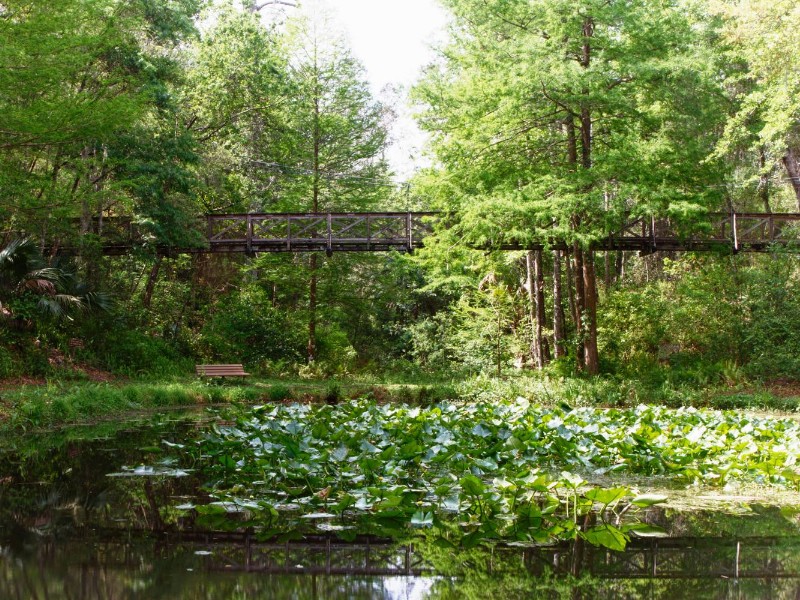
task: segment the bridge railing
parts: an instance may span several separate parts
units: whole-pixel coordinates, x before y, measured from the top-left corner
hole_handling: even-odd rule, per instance
[[[148,245],[160,252],[305,252],[378,251],[387,250],[410,251],[421,246],[441,216],[431,212],[382,212],[378,213],[301,213],[287,214],[265,213],[207,215],[198,226],[200,240],[182,245],[177,241],[170,245],[162,243],[150,228],[126,217],[107,217],[90,221],[87,233],[98,235],[104,254],[123,254],[133,246]],[[712,213],[695,222],[677,221],[649,216],[627,217],[613,233],[595,242],[592,247],[599,250],[639,251],[645,253],[660,251],[715,250],[762,252],[777,247],[800,248],[800,213]],[[78,247],[65,247],[52,238],[44,246],[65,253],[76,252]],[[530,245],[507,240],[499,248],[510,250],[531,248]],[[549,239],[548,246],[569,249],[563,241]],[[542,240],[549,233],[541,230]]]
[[[424,237],[432,232],[432,224],[428,221],[435,213],[388,212],[384,213],[322,213],[222,215],[211,215],[207,217],[208,238],[211,251],[281,252],[286,251],[362,251],[395,249],[409,251],[420,246]]]
[[[691,224],[679,224],[667,218],[641,217],[630,218],[620,229],[597,245],[602,249],[637,250],[652,252],[660,250],[703,250],[729,248],[735,251],[766,251],[778,244],[783,245],[800,244],[800,213],[710,213],[704,220]]]

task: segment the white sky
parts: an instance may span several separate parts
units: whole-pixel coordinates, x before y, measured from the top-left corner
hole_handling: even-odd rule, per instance
[[[434,0],[319,0],[321,4],[329,7],[346,34],[354,53],[366,67],[374,94],[383,100],[381,91],[388,85],[403,87],[404,93],[416,81],[423,67],[434,59],[433,45],[445,40],[446,11]],[[387,154],[399,180],[407,179],[415,167],[422,165],[421,150],[426,138],[413,121],[403,93],[395,106],[399,114],[392,132],[394,143]]]
[[[446,14],[436,0],[323,0],[338,17],[342,27],[347,33],[354,52],[367,68],[376,91],[388,84],[410,84],[416,79],[420,69],[434,58],[428,45],[442,39],[442,31],[446,21]]]

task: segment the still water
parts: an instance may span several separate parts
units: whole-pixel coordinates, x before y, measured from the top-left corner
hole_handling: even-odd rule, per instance
[[[800,598],[800,530],[796,511],[760,503],[735,512],[651,509],[646,520],[665,529],[670,537],[633,539],[623,553],[576,542],[547,546],[492,544],[468,549],[439,547],[423,536],[406,535],[396,540],[367,531],[327,531],[324,523],[281,537],[264,538],[250,528],[201,526],[175,507],[207,501],[198,472],[169,457],[169,443],[197,438],[210,423],[197,417],[157,416],[142,422],[94,426],[5,440],[0,449],[0,599],[126,599],[377,598],[381,599],[474,598]]]

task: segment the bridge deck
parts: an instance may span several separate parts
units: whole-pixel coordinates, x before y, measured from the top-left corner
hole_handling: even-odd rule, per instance
[[[377,213],[229,214],[207,215],[201,227],[206,242],[195,247],[175,248],[157,247],[160,253],[199,253],[328,252],[367,252],[395,250],[409,252],[423,245],[425,237],[431,234],[438,215],[430,212],[384,212]],[[800,213],[715,213],[689,231],[676,228],[669,220],[646,217],[629,218],[607,237],[592,244],[596,250],[638,251],[646,254],[658,251],[701,251],[764,252],[779,247],[795,250],[800,248]],[[105,218],[93,222],[89,231],[100,236],[102,252],[108,255],[126,254],[133,246],[142,245],[146,237],[129,218]],[[528,249],[538,246],[524,245],[505,238],[485,246],[509,250]],[[548,247],[566,249],[563,242],[551,238]],[[70,252],[69,248],[60,247],[61,252]]]

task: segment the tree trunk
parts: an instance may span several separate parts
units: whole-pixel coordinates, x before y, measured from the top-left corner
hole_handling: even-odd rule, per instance
[[[783,160],[788,176],[796,196],[797,206],[798,213],[800,211],[800,165],[798,162],[798,156],[793,148],[789,147]]]
[[[578,347],[576,353],[576,357],[578,370],[583,371],[585,367],[584,320],[584,315],[586,304],[585,291],[584,264],[583,252],[578,243],[575,243],[573,251],[575,263],[574,271],[575,291],[575,320],[578,342]]]
[[[534,251],[535,290],[537,322],[540,351],[542,365],[547,364],[550,360],[550,355],[547,340],[543,335],[542,330],[546,323],[546,312],[543,258],[541,249]]]
[[[597,292],[596,277],[593,252],[588,251],[586,256],[581,255],[582,268],[578,270],[576,264],[576,283],[580,281],[582,285],[580,302],[582,351],[583,365],[588,373],[595,374],[599,372],[599,365],[597,343],[597,329],[596,318]],[[579,122],[581,145],[581,165],[583,169],[588,170],[592,168],[592,149],[593,137],[591,112],[587,98],[582,102]],[[583,68],[589,69],[591,61],[591,39],[594,33],[594,25],[592,17],[587,17],[583,25],[583,42],[580,63]],[[581,95],[588,97],[588,90],[584,89]],[[581,223],[576,218],[576,226]],[[576,244],[576,257],[579,249]]]
[[[162,256],[157,256],[149,274],[142,301],[143,306],[148,309],[151,307],[152,297],[159,273],[162,260]]]
[[[309,302],[308,341],[307,345],[308,363],[315,362],[317,355],[316,325],[317,295],[317,255],[312,252],[310,261]],[[313,151],[313,177],[312,200],[312,212],[317,213],[319,209],[320,185],[320,149],[321,139],[320,116],[320,100],[318,94],[314,99]]]
[[[767,171],[766,166],[767,163],[765,150],[763,146],[759,150],[759,163],[760,169],[758,193],[764,207],[765,213],[771,213],[769,184],[771,171]]]
[[[554,265],[553,270],[553,329],[554,333],[553,338],[553,352],[556,359],[566,355],[565,340],[565,327],[562,294],[561,265],[561,251],[554,249],[553,254]]]
[[[81,200],[80,227],[80,231],[81,235],[85,234],[90,231],[91,219],[91,209],[89,205],[87,196],[85,194]],[[90,152],[90,147],[84,147],[81,152],[81,164],[84,164],[88,159]],[[80,176],[76,176],[72,189],[72,195],[76,194],[80,181]]]
[[[533,362],[537,369],[542,369],[543,365],[541,353],[541,326],[537,321],[536,294],[534,289],[535,283],[533,250],[528,250],[525,257],[526,271],[526,289],[528,296],[529,317],[531,328],[530,355]]]
[[[574,273],[573,262],[574,258],[567,253],[565,262],[566,266],[567,288],[570,315],[578,331],[578,316],[574,290]]]
[[[530,313],[533,330],[532,342],[531,346],[534,363],[540,371],[548,360],[543,334],[543,326],[546,318],[545,307],[544,282],[542,266],[542,250],[529,250],[526,255],[527,274],[530,305]]]
[[[593,376],[599,372],[599,359],[597,343],[597,317],[596,313],[597,303],[597,294],[596,277],[593,252],[588,251],[583,262],[584,295],[584,325],[583,340],[584,360],[586,371]]]
[[[310,259],[309,306],[308,337],[308,343],[307,347],[308,357],[308,363],[315,362],[317,353],[316,334],[316,320],[317,298],[317,255],[313,252]]]
[[[496,307],[497,321],[496,350],[496,375],[498,379],[502,377],[502,314],[499,306]]]

